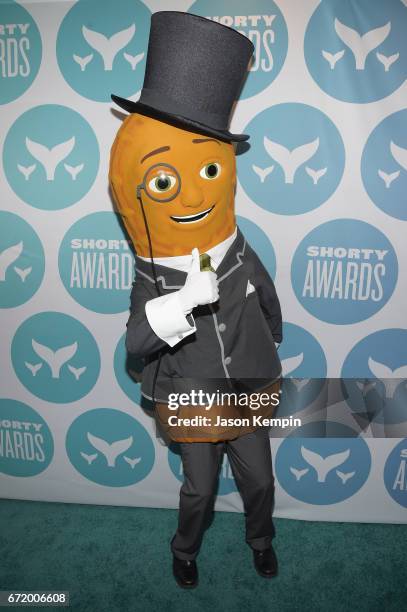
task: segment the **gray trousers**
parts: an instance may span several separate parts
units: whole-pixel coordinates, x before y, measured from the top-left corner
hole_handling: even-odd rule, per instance
[[[254,549],[261,550],[267,548],[275,534],[272,516],[274,497],[274,480],[268,427],[261,427],[253,432],[231,441],[214,443],[208,442],[180,443],[184,480],[180,490],[180,499],[177,531],[171,541],[171,550],[176,557],[186,560],[195,559],[199,552],[204,532],[208,524],[213,508],[223,453],[226,450],[234,478],[243,501],[246,521],[246,542]]]

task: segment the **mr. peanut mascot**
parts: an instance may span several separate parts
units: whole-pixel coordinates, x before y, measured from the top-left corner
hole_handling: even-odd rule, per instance
[[[126,346],[128,351],[144,360],[141,393],[154,402],[161,424],[168,416],[168,397],[172,391],[212,390],[275,390],[281,376],[281,365],[276,348],[283,338],[280,305],[272,279],[236,225],[234,203],[236,180],[234,142],[247,140],[250,136],[233,134],[227,131],[233,104],[238,97],[253,51],[253,43],[233,29],[195,15],[174,11],[162,11],[152,15],[145,79],[138,103],[112,95],[115,102],[130,113],[124,121],[112,146],[109,177],[115,200],[136,251],[136,275],[131,294],[131,312],[127,323]],[[174,575],[180,587],[191,588],[198,584],[197,556],[213,505],[223,450],[227,454],[246,512],[246,540],[254,552],[254,564],[260,576],[269,577],[277,574],[277,561],[271,542],[275,532],[272,517],[274,486],[268,428],[263,426],[246,429],[202,427],[177,435],[167,422],[166,432],[180,443],[184,480],[181,488],[178,528],[171,542]]]

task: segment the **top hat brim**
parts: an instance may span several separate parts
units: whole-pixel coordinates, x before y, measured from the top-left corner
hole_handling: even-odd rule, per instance
[[[219,130],[188,118],[181,115],[166,112],[140,102],[136,102],[111,94],[111,99],[119,106],[130,113],[139,113],[173,125],[179,127],[204,134],[214,136],[220,139],[228,142],[232,141],[239,142],[248,140],[250,136],[246,134],[234,134],[226,130]]]

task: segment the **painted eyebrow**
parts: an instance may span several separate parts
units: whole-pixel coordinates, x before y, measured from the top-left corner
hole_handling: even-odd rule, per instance
[[[140,163],[142,163],[149,157],[156,154],[170,150],[170,147],[168,146],[164,146],[159,148],[158,148],[148,153],[142,158]]]
[[[193,138],[192,143],[199,143],[211,141],[215,142],[220,145],[219,141],[216,140],[211,138],[204,138],[202,139],[194,139]]]

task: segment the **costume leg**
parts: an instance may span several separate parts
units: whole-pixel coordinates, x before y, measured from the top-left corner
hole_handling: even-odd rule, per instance
[[[193,443],[180,443],[184,477],[184,482],[180,490],[180,498],[178,524],[178,528],[171,542],[171,549],[174,555],[180,559],[189,560],[195,559],[199,551],[205,529],[213,507],[219,471],[224,449],[224,442],[213,443],[195,442]]]
[[[269,547],[275,534],[275,530],[272,519],[272,515],[274,499],[274,480],[268,427],[261,427],[253,432],[226,443],[226,449],[235,480],[243,501],[246,517],[246,541],[253,549],[262,550]]]

